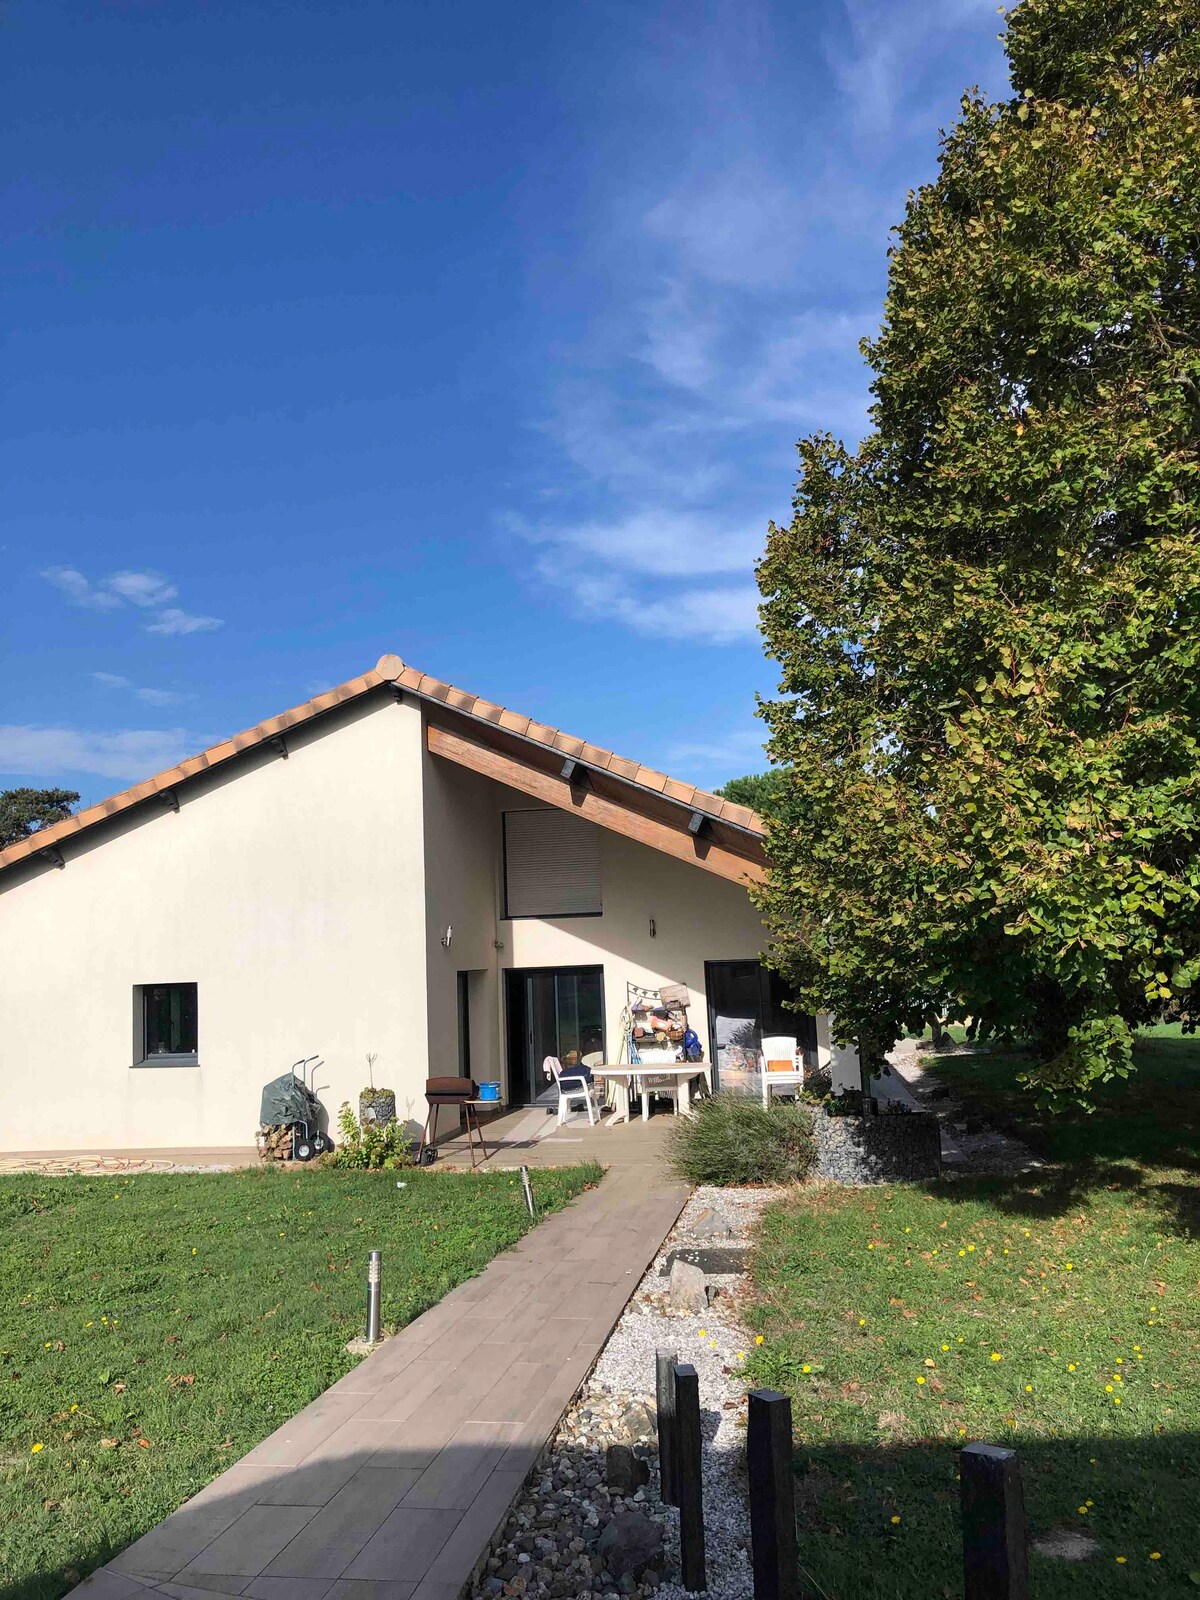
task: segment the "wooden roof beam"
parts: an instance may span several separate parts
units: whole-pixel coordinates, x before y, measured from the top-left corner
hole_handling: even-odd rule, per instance
[[[763,881],[765,865],[688,831],[689,810],[681,810],[681,825],[677,828],[596,792],[592,787],[584,788],[559,774],[548,771],[433,723],[427,725],[427,748],[433,754],[552,805],[690,864],[746,886]]]

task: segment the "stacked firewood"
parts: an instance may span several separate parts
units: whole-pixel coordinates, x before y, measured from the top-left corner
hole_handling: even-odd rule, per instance
[[[263,1124],[255,1135],[260,1158],[266,1161],[287,1161],[292,1159],[293,1149],[293,1132],[291,1126],[286,1124]]]

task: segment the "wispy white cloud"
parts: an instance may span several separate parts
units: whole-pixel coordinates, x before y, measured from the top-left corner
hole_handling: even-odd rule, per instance
[[[608,127],[595,135],[606,156],[578,231],[589,284],[586,333],[558,362],[561,376],[539,427],[559,452],[529,498],[540,509],[517,526],[540,551],[533,570],[587,612],[603,612],[634,631],[655,633],[663,615],[690,620],[693,642],[731,643],[754,637],[753,569],[770,519],[789,516],[794,439],[818,428],[855,440],[868,428],[869,377],[857,345],[879,325],[889,228],[901,218],[906,190],[934,171],[937,127],[953,118],[962,88],[979,79],[1001,88],[990,0],[847,0],[824,11],[821,34],[761,0],[718,0],[699,11],[667,2],[654,12],[620,71],[627,146]]]
[[[141,607],[152,607],[163,606],[178,597],[178,588],[160,574],[150,571],[120,571],[103,580],[105,588],[122,599]]]
[[[197,740],[182,728],[96,732],[67,727],[24,725],[0,725],[0,774],[51,779],[76,774],[90,774],[121,781],[133,781],[177,764],[198,747]]]
[[[42,570],[41,576],[73,604],[93,610],[118,611],[127,606],[149,613],[149,619],[142,624],[145,632],[169,636],[180,636],[217,629],[224,625],[221,618],[191,613],[168,603],[178,598],[178,587],[161,574],[150,570],[121,570],[94,582],[76,568],[56,564]]]
[[[124,676],[104,671],[97,670],[90,673],[91,678],[101,687],[113,690],[127,690],[133,693],[136,698],[147,704],[159,707],[180,704],[195,697],[185,692],[159,688],[135,686],[130,679]]]
[[[192,614],[176,607],[168,607],[157,614],[155,620],[145,625],[145,632],[171,636],[180,636],[215,630],[223,626],[222,620],[213,616]]]
[[[92,609],[105,610],[118,610],[122,603],[121,598],[104,587],[96,587],[77,569],[67,566],[58,565],[43,569],[41,576],[74,604]]]

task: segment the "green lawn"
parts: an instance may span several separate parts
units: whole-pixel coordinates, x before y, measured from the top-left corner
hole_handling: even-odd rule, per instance
[[[765,1216],[754,1271],[759,1332],[753,1377],[793,1396],[801,1560],[814,1592],[838,1600],[925,1600],[962,1594],[956,1451],[970,1439],[1009,1444],[1021,1451],[1028,1518],[1035,1537],[1059,1528],[1086,1530],[1101,1544],[1096,1558],[1075,1565],[1034,1556],[1031,1592],[1038,1597],[1195,1593],[1200,1580],[1200,1539],[1194,1505],[1200,1446],[1200,1255],[1196,1227],[1199,1186],[1200,1044],[1168,1035],[1139,1046],[1140,1075],[1110,1092],[1092,1117],[1033,1118],[1014,1081],[1020,1059],[949,1057],[937,1067],[990,1113],[1010,1121],[1053,1166],[1015,1178],[955,1178],[927,1185],[852,1191],[816,1186],[795,1191]]]
[[[406,1324],[531,1227],[518,1182],[507,1174],[361,1173],[309,1170],[298,1173],[260,1170],[223,1174],[51,1179],[0,1177],[0,1594],[7,1600],[50,1600],[159,1520],[356,1364],[342,1347],[362,1330],[366,1254],[373,1246],[384,1250],[384,1325]],[[558,1209],[601,1175],[595,1165],[535,1173],[536,1200],[545,1211]]]

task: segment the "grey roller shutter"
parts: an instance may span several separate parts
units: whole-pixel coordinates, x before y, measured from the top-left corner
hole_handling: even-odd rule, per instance
[[[568,812],[556,810],[519,810],[504,813],[505,845],[506,913],[509,918],[596,915],[602,912],[598,827]]]

